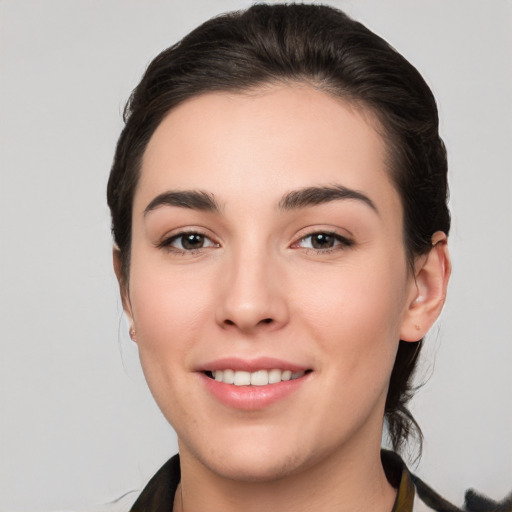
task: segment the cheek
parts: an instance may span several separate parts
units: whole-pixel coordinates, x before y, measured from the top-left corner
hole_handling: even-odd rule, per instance
[[[343,373],[347,382],[372,382],[385,380],[389,377],[395,358],[399,340],[401,322],[406,300],[406,274],[403,266],[397,264],[391,258],[382,264],[347,266],[325,274],[316,273],[314,285],[297,291],[295,295],[300,298],[300,306],[306,329],[315,338],[322,351],[338,362],[332,370]],[[376,373],[381,374],[378,379]]]
[[[201,330],[205,323],[205,317],[210,313],[206,294],[198,290],[199,283],[197,279],[191,280],[186,272],[169,273],[169,268],[163,268],[156,265],[138,265],[135,261],[132,265],[130,288],[130,297],[141,365],[149,388],[156,402],[170,423],[174,425],[176,417],[182,418],[187,425],[193,426],[198,420],[185,405],[193,402],[190,385],[184,377],[184,370],[191,366],[189,359],[194,347],[201,338]]]
[[[388,264],[372,265],[346,265],[337,269],[328,269],[315,272],[315,279],[300,282],[294,294],[297,303],[311,322],[315,322],[318,328],[333,332],[353,332],[351,337],[357,337],[357,333],[377,331],[383,336],[399,333],[399,328],[404,309],[406,294],[406,278],[404,268],[389,262]]]
[[[141,359],[150,357],[175,365],[180,359],[179,355],[186,354],[194,340],[199,338],[199,332],[205,323],[205,318],[212,315],[208,290],[209,282],[186,269],[180,270],[171,269],[167,266],[160,267],[156,264],[137,265],[135,261],[131,271],[130,298]]]

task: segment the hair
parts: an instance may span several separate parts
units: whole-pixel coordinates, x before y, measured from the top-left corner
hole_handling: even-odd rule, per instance
[[[339,10],[324,5],[284,4],[257,4],[246,10],[224,14],[207,21],[174,45],[160,53],[151,63],[127,102],[124,112],[125,125],[118,141],[107,189],[108,204],[111,210],[113,239],[120,253],[122,278],[128,285],[130,257],[133,200],[140,173],[142,157],[152,135],[169,111],[190,98],[209,92],[242,92],[266,85],[304,83],[371,112],[376,116],[379,131],[387,144],[389,173],[401,199],[404,216],[403,239],[409,265],[413,264],[416,256],[429,252],[433,233],[437,231],[449,232],[450,217],[447,205],[448,192],[446,150],[438,132],[438,112],[433,94],[419,72],[384,40]],[[406,406],[414,393],[412,378],[423,340],[414,343],[400,341],[390,381],[385,410],[388,434],[393,448],[400,452],[411,433],[422,443],[421,429]]]

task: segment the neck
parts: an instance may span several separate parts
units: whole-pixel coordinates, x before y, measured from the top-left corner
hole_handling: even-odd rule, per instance
[[[275,480],[265,481],[242,481],[224,477],[212,471],[195,458],[185,447],[180,447],[182,479],[175,501],[175,512],[198,512],[206,510],[210,512],[260,512],[264,510],[278,510],[282,512],[297,512],[315,510],[315,512],[350,512],[371,510],[375,512],[391,512],[397,491],[387,482],[380,458],[380,446],[372,447],[367,445],[355,450],[339,450],[299,471]]]

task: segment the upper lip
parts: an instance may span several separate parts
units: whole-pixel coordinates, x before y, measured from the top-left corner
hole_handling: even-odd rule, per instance
[[[208,362],[197,368],[197,371],[210,371],[230,369],[236,371],[243,371],[254,372],[260,370],[270,370],[274,369],[289,370],[293,372],[305,371],[309,369],[308,367],[279,359],[270,357],[260,357],[253,359],[244,359],[236,357],[225,357]]]

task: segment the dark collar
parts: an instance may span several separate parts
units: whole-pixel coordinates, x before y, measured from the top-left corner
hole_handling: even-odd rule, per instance
[[[411,474],[402,460],[397,454],[382,449],[381,454],[382,463],[388,480],[398,491],[396,500],[392,512],[412,512],[416,492],[420,499],[429,507],[438,512],[459,512],[461,511],[442,498],[418,478]],[[175,493],[181,478],[179,455],[175,455],[164,464],[152,478],[143,490],[139,497],[133,505],[130,512],[172,512]]]
[[[175,493],[181,478],[179,455],[177,454],[167,461],[150,480],[130,510],[130,512],[172,512]]]
[[[410,473],[407,467],[399,455],[393,452],[385,450],[381,450],[381,460],[388,480],[398,491],[394,506],[392,512],[412,512],[416,495],[428,507],[434,511],[439,512],[461,512],[461,510],[444,499],[418,477]]]

